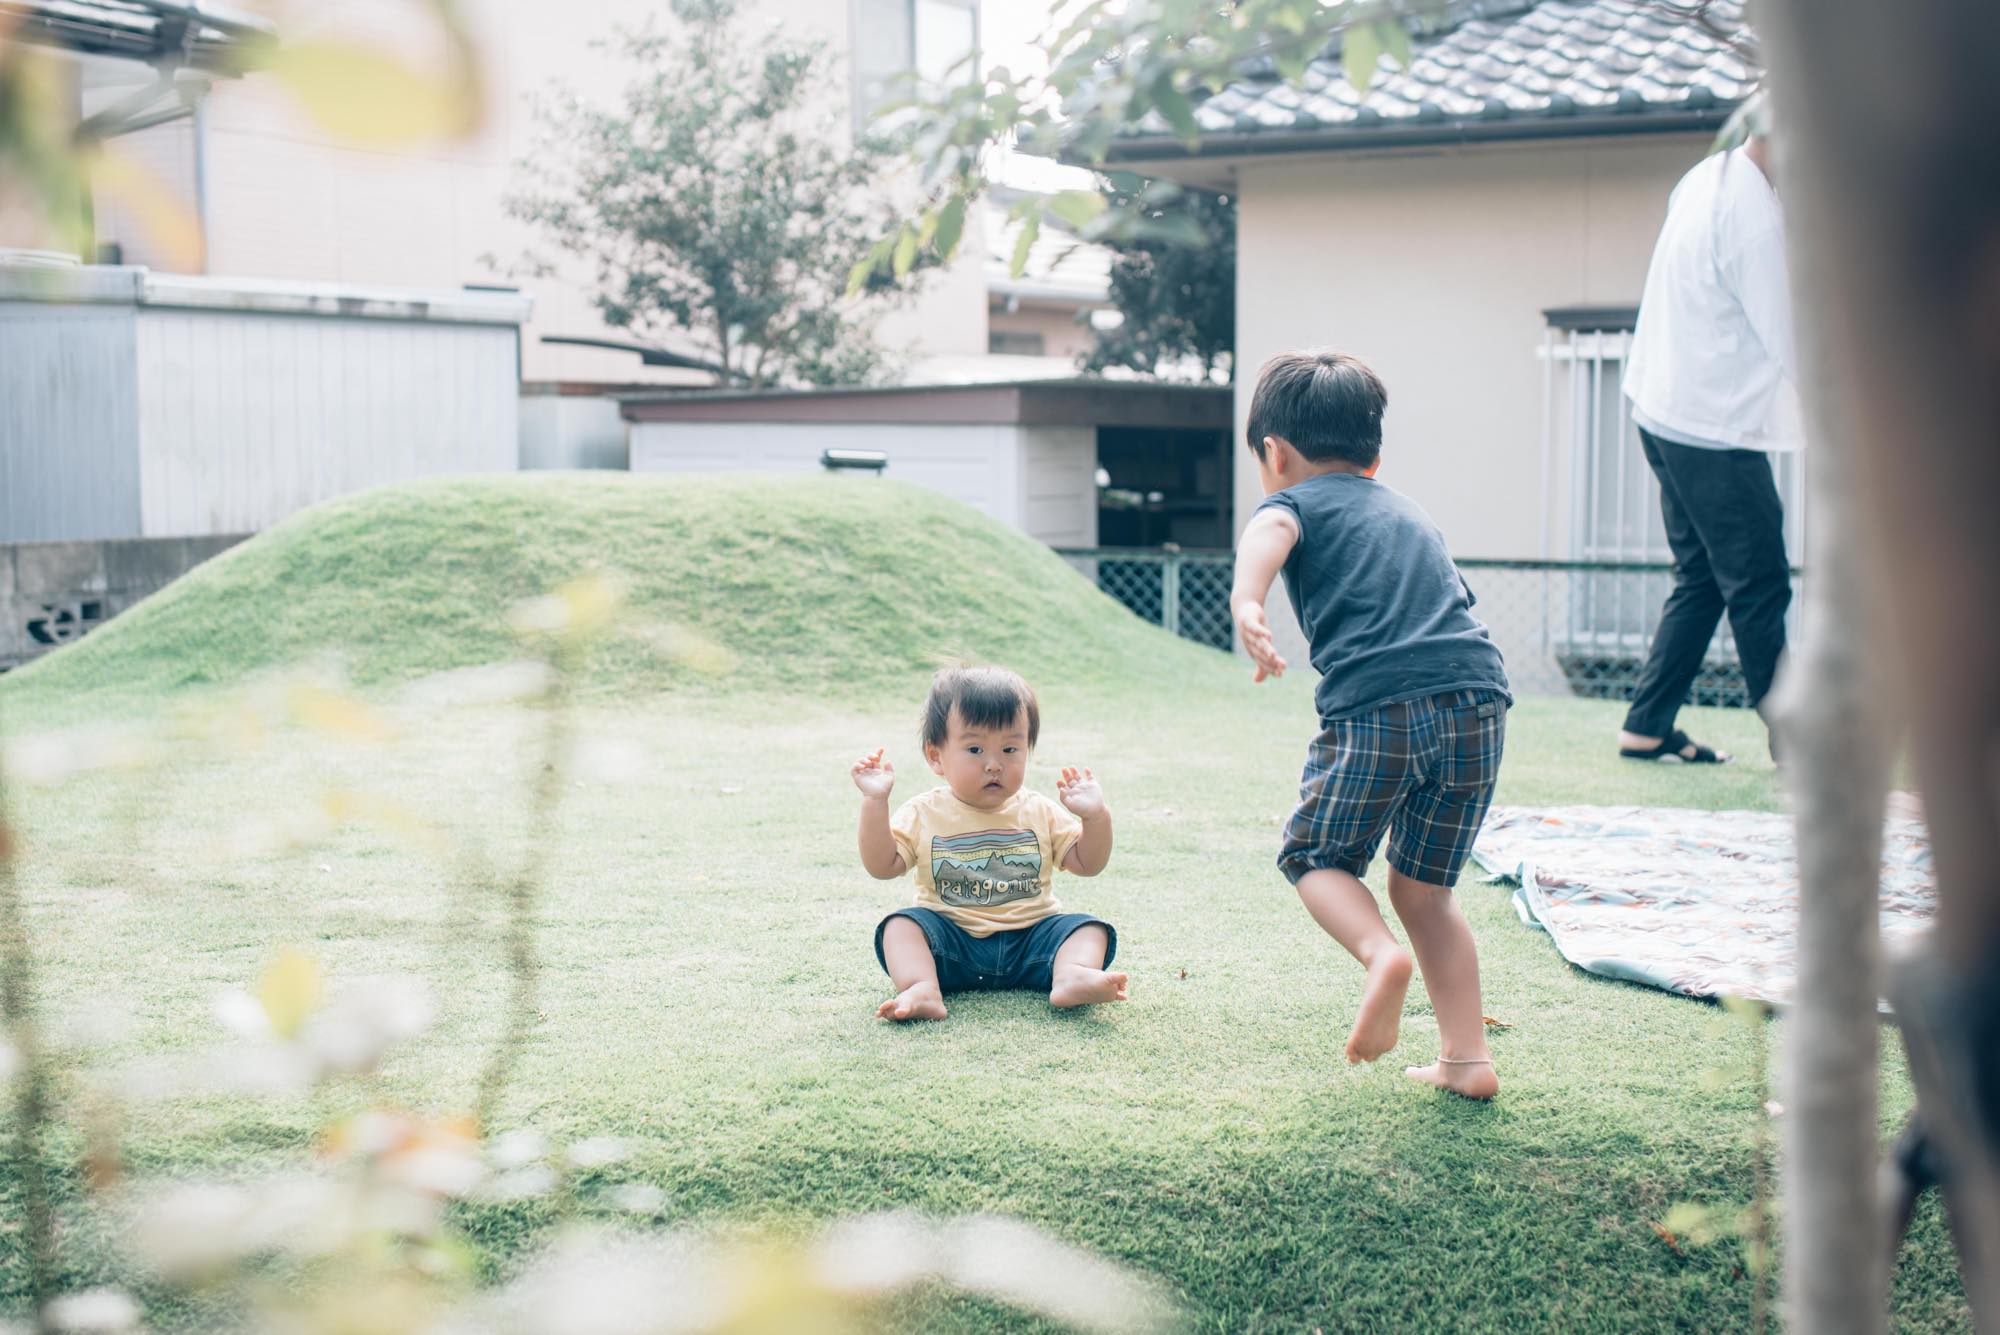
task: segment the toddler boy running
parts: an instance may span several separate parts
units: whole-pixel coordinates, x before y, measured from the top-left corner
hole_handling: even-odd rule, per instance
[[[1411,1077],[1472,1098],[1489,1099],[1499,1090],[1484,1033],[1475,940],[1451,893],[1492,798],[1511,698],[1501,655],[1470,609],[1473,600],[1435,525],[1416,504],[1376,480],[1386,391],[1371,369],[1348,355],[1322,351],[1282,354],[1264,367],[1248,413],[1248,441],[1267,495],[1239,541],[1231,606],[1240,641],[1256,665],[1254,681],[1282,674],[1263,603],[1280,569],[1320,678],[1315,697],[1322,730],[1309,747],[1298,806],[1287,825],[1278,863],[1317,923],[1367,969],[1361,1004],[1345,1049],[1349,1062],[1373,1061],[1394,1048],[1412,966],[1361,879],[1387,832],[1388,895],[1421,965],[1442,1042],[1435,1063],[1406,1070]]]

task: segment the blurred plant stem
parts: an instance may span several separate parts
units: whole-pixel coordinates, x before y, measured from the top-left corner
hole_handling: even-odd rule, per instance
[[[480,1135],[490,1135],[498,1105],[535,1022],[539,966],[535,920],[548,870],[549,853],[557,833],[557,816],[573,731],[568,677],[578,651],[568,639],[551,643],[548,659],[552,674],[539,702],[543,715],[543,733],[537,768],[531,779],[526,848],[520,867],[505,888],[506,927],[503,941],[510,986],[503,1029],[480,1080],[474,1112]]]
[[[22,1200],[21,1240],[26,1253],[28,1289],[38,1331],[49,1331],[47,1303],[53,1297],[56,1269],[54,1223],[42,1153],[44,1134],[51,1115],[51,1083],[36,1023],[33,961],[23,900],[15,870],[16,845],[7,811],[7,791],[4,767],[0,767],[0,1018],[4,1018],[6,1041],[13,1047],[15,1056],[12,1158]]]

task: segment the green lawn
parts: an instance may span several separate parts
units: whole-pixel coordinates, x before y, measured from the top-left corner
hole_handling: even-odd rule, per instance
[[[1049,792],[1059,764],[1091,764],[1117,817],[1117,852],[1099,879],[1058,881],[1059,895],[1116,923],[1130,1003],[1058,1014],[1034,995],[966,995],[943,1024],[896,1028],[871,1018],[886,985],[869,949],[873,923],[910,891],[862,874],[853,849],[852,757],[886,743],[902,775],[899,800],[931,782],[913,740],[931,613],[906,610],[933,534],[902,532],[863,573],[832,568],[825,593],[785,567],[759,575],[817,607],[819,657],[772,665],[725,606],[697,622],[745,656],[737,677],[650,689],[642,663],[613,656],[584,697],[583,734],[637,742],[646,765],[620,780],[570,779],[543,912],[541,1018],[499,1119],[562,1139],[615,1133],[640,1149],[615,1175],[664,1189],[663,1218],[787,1227],[889,1206],[1015,1214],[1159,1278],[1205,1330],[1727,1330],[1747,1326],[1751,1287],[1730,1247],[1674,1250],[1653,1229],[1675,1202],[1747,1199],[1759,1093],[1701,1077],[1744,1059],[1749,1039],[1715,1007],[1578,973],[1512,915],[1504,891],[1468,880],[1460,892],[1480,944],[1503,1093],[1491,1107],[1459,1102],[1404,1081],[1400,1065],[1432,1056],[1435,1032],[1416,989],[1399,1050],[1377,1068],[1348,1069],[1339,1057],[1360,975],[1312,925],[1271,863],[1312,720],[1307,682],[1258,687],[1223,657],[1169,643],[1089,592],[1022,627],[987,622],[967,643],[1022,664],[1043,693],[1043,735],[1029,781]],[[131,1027],[92,1056],[98,1065],[187,1048],[208,1033],[214,993],[250,982],[277,947],[300,944],[341,978],[404,971],[426,974],[442,999],[439,1024],[372,1080],[293,1105],[199,1097],[137,1113],[126,1128],[128,1160],[141,1178],[296,1164],[329,1116],[381,1100],[442,1114],[466,1109],[501,1008],[498,914],[471,869],[518,860],[535,719],[511,706],[401,716],[403,738],[374,746],[285,731],[254,753],[184,757],[142,779],[101,776],[12,796],[28,847],[22,871],[50,1013],[123,1011]],[[1769,766],[1642,767],[1611,755],[1616,705],[1528,699],[1512,714],[1501,801],[1772,807],[1778,792]],[[158,713],[174,696],[164,624],[199,681],[230,676],[199,657],[201,616],[175,626],[167,607],[112,626],[0,689],[0,717]],[[333,787],[390,801],[445,834],[434,848],[366,823],[294,852],[245,858],[223,851],[244,818],[301,811]],[[1925,1206],[1897,1269],[1894,1316],[1905,1330],[1971,1329],[1940,1212]],[[494,1270],[549,1233],[546,1204],[470,1209],[461,1217]],[[894,1311],[908,1330],[1021,1330],[1019,1314],[986,1302],[926,1292]],[[385,635],[356,653],[380,700],[413,671],[468,661],[441,639],[416,650]],[[72,1283],[103,1276],[108,1244],[67,1176]],[[1742,754],[1762,754],[1750,715],[1702,713],[1699,732]],[[17,1303],[24,1275],[11,1224],[0,1224],[0,1305]],[[1885,1060],[1883,1128],[1896,1129],[1910,1095],[1896,1056]],[[638,603],[672,619],[703,594],[646,584]],[[365,588],[293,598],[286,624],[327,599],[368,602]],[[198,1326],[188,1307],[161,1302],[162,1325]],[[987,558],[1021,551],[975,526]],[[231,579],[262,581],[253,545]],[[838,602],[842,580],[864,584],[862,604]]]

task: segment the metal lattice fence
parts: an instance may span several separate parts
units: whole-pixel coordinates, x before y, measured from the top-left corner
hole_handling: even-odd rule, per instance
[[[1227,551],[1191,551],[1168,548],[1091,548],[1056,550],[1098,587],[1142,618],[1196,642],[1227,651],[1233,647],[1233,627],[1229,609],[1234,554]]]
[[[1673,579],[1673,566],[1664,563],[1467,560],[1458,563],[1478,601],[1474,610],[1502,648],[1516,692],[1627,700],[1637,683]],[[1234,646],[1228,605],[1234,558],[1230,552],[1100,548],[1058,550],[1074,567],[1134,613],[1187,638],[1225,651]],[[1724,618],[1690,694],[1697,704],[1741,706],[1748,702],[1735,645]],[[1798,633],[1800,572],[1795,570],[1791,634]]]

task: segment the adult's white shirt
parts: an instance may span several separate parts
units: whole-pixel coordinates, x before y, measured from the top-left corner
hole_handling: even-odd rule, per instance
[[[1783,452],[1803,447],[1781,203],[1766,176],[1741,148],[1706,158],[1685,175],[1671,195],[1666,220],[1652,257],[1626,367],[1624,386],[1636,422],[1654,435],[1689,446]]]

